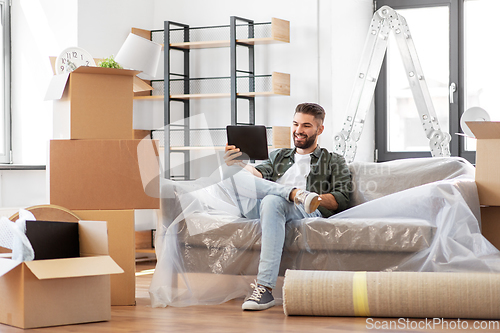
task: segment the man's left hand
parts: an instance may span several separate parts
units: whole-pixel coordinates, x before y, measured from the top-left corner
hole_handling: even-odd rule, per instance
[[[320,197],[321,198],[320,205],[330,210],[334,211],[338,209],[338,204],[334,196],[330,193],[325,193],[327,194],[321,194]]]

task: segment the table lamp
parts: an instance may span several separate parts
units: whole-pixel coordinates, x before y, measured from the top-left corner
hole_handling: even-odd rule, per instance
[[[134,34],[130,33],[115,58],[115,59],[121,66],[127,69],[139,70],[151,78],[155,78],[158,65],[162,47],[161,45]]]

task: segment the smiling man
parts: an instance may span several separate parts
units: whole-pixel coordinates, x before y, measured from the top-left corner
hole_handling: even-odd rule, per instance
[[[318,146],[318,138],[324,130],[325,111],[320,105],[312,103],[302,103],[297,106],[293,118],[292,131],[295,148],[284,148],[272,151],[268,160],[255,167],[234,158],[243,155],[237,147],[226,145],[225,161],[230,172],[226,172],[227,181],[225,183],[233,200],[239,207],[242,215],[247,218],[260,219],[262,231],[261,249],[257,280],[252,293],[242,305],[242,310],[262,310],[272,307],[275,303],[272,292],[276,285],[285,237],[285,224],[290,221],[310,217],[328,217],[347,208],[351,189],[351,176],[347,165],[343,157]]]

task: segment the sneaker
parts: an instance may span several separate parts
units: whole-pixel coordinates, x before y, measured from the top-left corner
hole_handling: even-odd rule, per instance
[[[242,310],[264,310],[274,306],[275,302],[274,298],[271,293],[268,289],[262,286],[252,283],[250,287],[254,288],[252,295],[248,297],[242,305]]]
[[[311,213],[315,211],[319,206],[321,199],[317,193],[305,191],[306,190],[298,190],[294,198],[294,203],[297,205],[303,204],[306,213],[310,214]]]

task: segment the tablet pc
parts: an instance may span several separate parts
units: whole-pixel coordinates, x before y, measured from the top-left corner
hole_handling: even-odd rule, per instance
[[[261,125],[229,125],[226,127],[227,137],[227,141],[229,145],[233,145],[240,149],[243,154],[235,159],[244,160],[248,159],[253,160],[268,160],[268,147],[267,142],[266,127]]]

